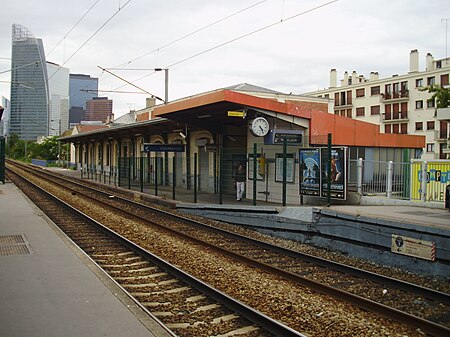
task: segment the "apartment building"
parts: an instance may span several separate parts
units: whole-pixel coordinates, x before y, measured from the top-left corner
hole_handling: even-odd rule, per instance
[[[333,110],[335,114],[380,125],[380,131],[386,133],[420,135],[426,136],[426,146],[423,150],[422,159],[428,160],[435,159],[445,159],[448,153],[447,146],[450,128],[448,120],[438,118],[434,102],[427,100],[433,95],[426,91],[419,90],[434,83],[449,88],[450,58],[435,60],[429,52],[426,56],[426,67],[424,71],[419,70],[419,50],[411,50],[410,55],[409,73],[400,75],[396,74],[387,78],[380,78],[378,72],[371,72],[369,78],[358,74],[355,70],[351,74],[346,71],[338,86],[336,69],[330,70],[330,88],[308,93],[306,95],[329,98],[334,104]]]

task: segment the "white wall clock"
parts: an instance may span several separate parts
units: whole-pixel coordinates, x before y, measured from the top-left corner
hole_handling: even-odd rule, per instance
[[[254,136],[261,137],[267,135],[269,131],[270,127],[269,122],[263,117],[257,117],[250,122],[250,130]]]

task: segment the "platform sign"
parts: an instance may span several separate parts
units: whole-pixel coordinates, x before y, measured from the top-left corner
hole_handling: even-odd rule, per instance
[[[391,252],[395,253],[433,261],[435,261],[436,251],[434,242],[426,241],[404,236],[392,234],[391,241]]]
[[[184,152],[185,150],[185,145],[183,144],[162,144],[144,143],[143,146],[143,152]]]
[[[228,111],[227,113],[228,117],[239,117],[244,118],[245,116],[245,112],[243,111]]]

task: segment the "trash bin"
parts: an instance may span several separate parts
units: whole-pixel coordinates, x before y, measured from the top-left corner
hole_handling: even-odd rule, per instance
[[[445,201],[445,208],[450,210],[450,184],[446,186]]]

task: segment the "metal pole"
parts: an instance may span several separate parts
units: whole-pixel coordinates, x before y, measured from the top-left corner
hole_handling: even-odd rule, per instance
[[[256,206],[256,197],[257,179],[257,145],[258,144],[254,143],[253,150],[253,205]]]
[[[287,139],[288,138],[284,137],[283,144],[283,175],[282,194],[282,205],[285,206],[286,206],[286,190],[287,184],[286,184],[287,164]]]
[[[422,163],[421,172],[422,170],[421,176],[422,180],[421,181],[421,190],[420,188],[421,194],[421,200],[424,202],[426,202],[427,190],[427,181],[428,177],[427,176],[427,161],[423,161]]]
[[[169,77],[168,73],[169,69],[167,67],[165,70],[164,68],[165,74],[165,99],[164,104],[168,104],[168,80],[169,82],[168,75]]]
[[[197,155],[199,154],[195,153],[194,154],[194,203],[197,203],[197,159],[198,161]]]
[[[331,151],[332,139],[332,135],[331,132],[328,136],[327,156],[328,167],[327,172],[327,206],[329,207],[331,204]]]
[[[159,195],[158,194],[158,158],[157,153],[154,158],[154,177],[155,192],[155,196]]]
[[[128,157],[128,189],[131,189],[131,176],[132,172],[131,167],[132,161],[132,157]]]
[[[219,203],[219,204],[223,204],[223,166],[224,158],[223,141],[223,137],[219,135],[219,165],[218,176],[219,174],[218,181]]]
[[[171,158],[173,158],[172,166],[173,176],[172,181],[173,179],[172,194],[172,199],[175,200],[175,196],[176,180],[176,164],[175,155]]]
[[[362,158],[358,158],[357,163],[357,191],[359,195],[362,195],[362,190],[363,172],[363,160]]]
[[[386,190],[386,194],[387,198],[391,198],[392,196],[392,192],[393,174],[393,161],[389,161],[388,164],[387,171]]]
[[[140,159],[140,191],[143,192],[144,173],[144,168],[143,170],[144,164],[144,157],[141,156]]]

